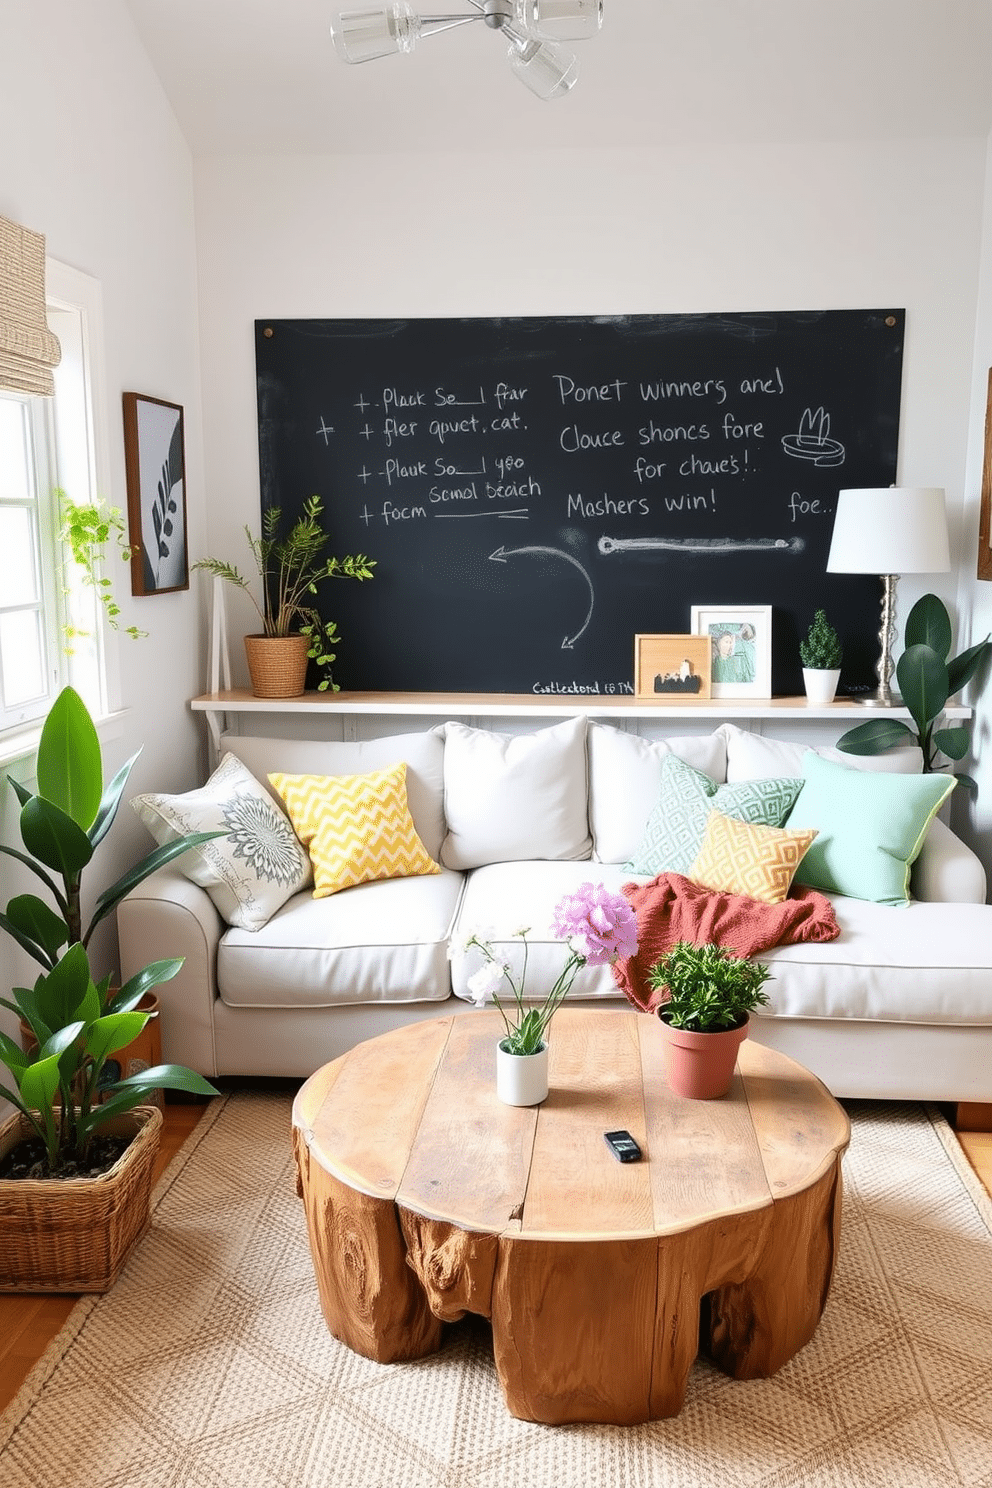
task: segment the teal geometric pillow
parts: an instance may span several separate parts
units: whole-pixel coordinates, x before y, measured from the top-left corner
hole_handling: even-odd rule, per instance
[[[788,820],[788,829],[815,827],[819,833],[796,873],[794,881],[819,890],[894,906],[908,904],[910,871],[934,816],[955,786],[955,777],[938,772],[919,775],[884,774],[845,767],[807,751],[803,759],[804,781],[802,793]]]
[[[660,793],[646,824],[643,837],[632,859],[623,865],[625,871],[653,876],[663,872],[687,874],[698,853],[711,809],[753,824],[780,827],[794,806],[803,786],[803,780],[793,778],[763,779],[719,785],[708,776],[686,764],[675,755],[667,755],[662,762]]]

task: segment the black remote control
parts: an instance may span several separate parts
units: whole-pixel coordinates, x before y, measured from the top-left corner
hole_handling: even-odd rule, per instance
[[[608,1147],[621,1162],[634,1162],[639,1160],[642,1156],[640,1147],[628,1131],[624,1130],[617,1130],[604,1133]]]

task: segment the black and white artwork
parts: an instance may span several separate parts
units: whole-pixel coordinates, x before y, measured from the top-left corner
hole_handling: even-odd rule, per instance
[[[133,595],[154,595],[188,588],[183,411],[179,405],[136,393],[124,393],[123,400],[128,506]]]

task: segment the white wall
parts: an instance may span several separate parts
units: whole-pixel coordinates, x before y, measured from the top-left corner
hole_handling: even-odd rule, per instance
[[[197,298],[191,163],[187,147],[120,0],[48,0],[30,4],[5,4],[0,22],[3,85],[0,89],[0,213],[46,235],[48,254],[102,281],[111,486],[99,494],[126,511],[120,392],[133,389],[185,405],[189,539],[196,550],[203,547],[204,500],[196,303]],[[187,710],[188,699],[200,686],[203,639],[195,592],[132,600],[128,572],[122,566],[114,576],[122,627],[134,624],[150,633],[145,641],[118,640],[123,721],[104,751],[108,778],[132,752],[143,750],[131,780],[136,789],[195,784],[205,763],[198,730]],[[91,870],[94,894],[153,844],[126,806]],[[5,989],[38,969],[0,937],[0,981]],[[18,843],[13,818],[14,795],[4,781],[0,798],[0,827],[5,841]],[[112,925],[98,945],[105,969],[117,959]],[[9,859],[2,860],[3,905],[14,889]]]
[[[252,322],[256,317],[688,312],[893,306],[907,309],[899,479],[905,483],[947,488],[955,563],[970,551],[975,518],[965,496],[974,333],[986,165],[986,140],[970,139],[664,147],[627,152],[403,155],[205,158],[195,164],[207,483],[212,497],[207,517],[209,552],[236,559],[244,553],[242,524],[258,520],[258,479]],[[956,574],[902,582],[899,609],[904,618],[914,598],[932,587],[954,608],[958,599]],[[878,613],[863,618],[874,634]]]

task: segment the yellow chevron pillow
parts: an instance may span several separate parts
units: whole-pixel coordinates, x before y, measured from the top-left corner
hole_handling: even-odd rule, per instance
[[[781,903],[787,897],[792,880],[798,866],[817,834],[816,829],[790,830],[749,823],[711,809],[698,855],[687,873],[689,878],[706,888],[746,896],[771,904]]]
[[[441,873],[439,865],[432,860],[417,833],[408,805],[405,762],[363,775],[324,776],[272,773],[267,777],[284,802],[296,834],[309,851],[314,871],[314,898],[326,897],[348,887],[380,879]]]

